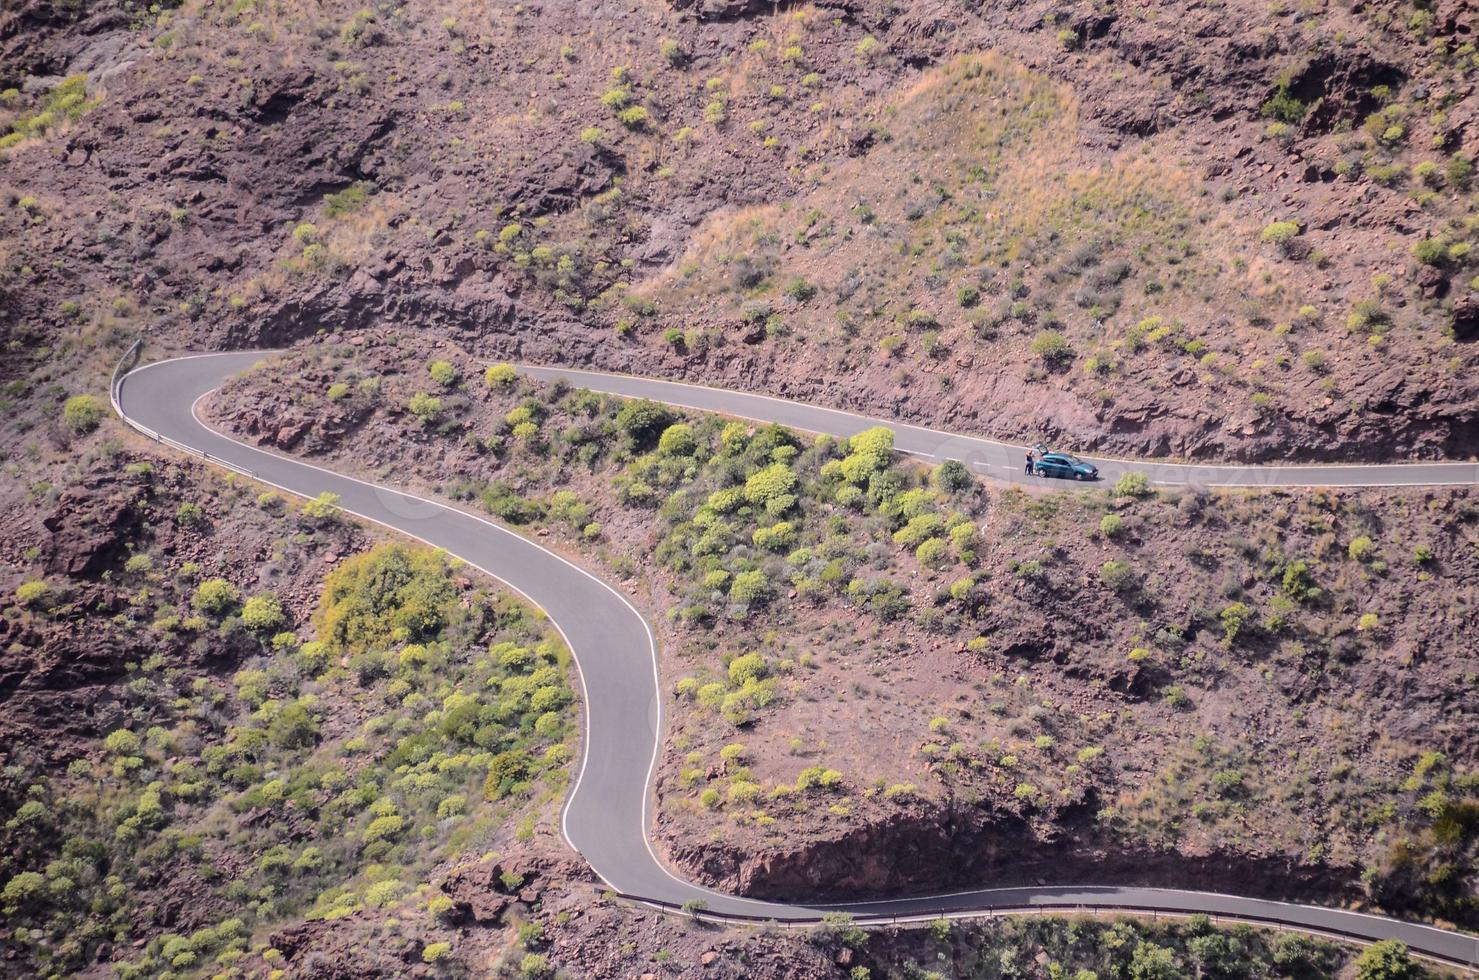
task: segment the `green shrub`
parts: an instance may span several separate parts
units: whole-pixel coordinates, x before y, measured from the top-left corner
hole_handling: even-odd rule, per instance
[[[1364,562],[1374,555],[1375,547],[1373,540],[1368,535],[1361,535],[1351,540],[1347,550],[1349,557],[1355,560]]]
[[[47,893],[47,882],[42,874],[32,871],[23,871],[11,877],[0,892],[0,904],[7,915],[14,915],[23,910],[41,904]]]
[[[918,545],[915,552],[916,559],[921,565],[933,569],[939,569],[950,563],[949,545],[943,538],[931,538]]]
[[[343,400],[350,395],[350,386],[342,382],[335,382],[328,387],[326,394],[327,399],[331,402],[338,402]]]
[[[1108,539],[1116,539],[1124,533],[1125,523],[1119,515],[1111,513],[1102,516],[1099,526],[1099,531],[1102,536]]]
[[[817,287],[804,278],[797,277],[787,286],[785,291],[788,296],[799,302],[807,302],[817,294]]]
[[[224,578],[212,578],[201,583],[196,589],[192,598],[192,605],[196,610],[210,615],[221,616],[235,608],[239,600],[239,594],[235,586]]]
[[[645,130],[651,122],[651,114],[645,106],[637,105],[628,107],[618,112],[618,119],[626,128],[634,130]]]
[[[1261,114],[1266,117],[1271,117],[1286,123],[1296,124],[1302,121],[1307,111],[1307,106],[1291,94],[1288,82],[1281,82],[1270,97],[1261,107]]]
[[[1427,238],[1412,246],[1411,253],[1418,262],[1428,265],[1439,266],[1446,264],[1449,258],[1448,245],[1442,238]]]
[[[284,611],[279,601],[274,595],[266,594],[249,598],[242,607],[241,618],[244,626],[256,632],[271,632],[277,630],[285,621]]]
[[[1223,628],[1225,643],[1232,644],[1241,635],[1253,612],[1249,606],[1241,602],[1234,602],[1224,608],[1218,616]]]
[[[455,368],[450,362],[443,360],[436,360],[428,363],[428,371],[433,380],[444,387],[452,387],[457,383],[458,374]]]
[[[1299,235],[1301,230],[1298,221],[1273,221],[1262,230],[1260,237],[1263,242],[1282,246],[1286,245]]]
[[[488,367],[484,374],[484,380],[487,387],[491,389],[507,388],[513,385],[517,378],[517,372],[513,364],[503,363],[497,363]]]
[[[446,624],[457,592],[446,574],[446,558],[433,550],[386,544],[346,560],[326,578],[318,619],[319,637],[333,650],[363,650],[396,638],[403,642],[420,642],[431,637]]]
[[[330,218],[337,218],[360,211],[366,202],[369,191],[363,182],[356,182],[342,191],[325,195],[325,215]]]
[[[758,569],[739,573],[734,577],[729,594],[730,601],[738,605],[746,607],[761,604],[769,597],[769,586],[763,572]]]
[[[323,523],[334,519],[338,517],[340,497],[332,492],[325,491],[305,504],[302,512],[305,517],[316,523]]]
[[[405,828],[405,819],[397,814],[388,814],[374,819],[367,825],[362,834],[362,841],[367,844],[382,840],[393,839],[401,835]]]
[[[1309,602],[1318,599],[1322,591],[1314,586],[1311,570],[1308,563],[1300,558],[1286,563],[1281,578],[1281,587],[1285,595],[1298,602]]]
[[[31,580],[21,584],[15,591],[15,598],[20,605],[27,608],[45,608],[50,602],[50,586],[43,580]]]
[[[1406,945],[1398,940],[1383,940],[1368,946],[1357,959],[1355,965],[1355,980],[1418,980],[1426,975],[1426,971],[1418,964],[1413,961]]]
[[[893,534],[893,542],[901,547],[915,548],[944,529],[944,518],[935,513],[925,513],[910,519],[908,523]]]
[[[203,527],[206,523],[206,516],[203,508],[193,502],[185,501],[178,505],[175,516],[176,523],[184,527]]]
[[[1105,562],[1101,567],[1101,579],[1106,586],[1118,592],[1129,592],[1134,590],[1139,586],[1138,578],[1130,565],[1123,560],[1115,559]]]
[[[756,529],[752,535],[752,542],[758,548],[768,551],[785,551],[794,546],[797,538],[797,532],[794,524],[788,521],[781,521],[770,527]]]
[[[422,951],[422,961],[429,964],[437,963],[449,957],[452,948],[450,942],[443,941],[427,944]]]
[[[1035,335],[1029,346],[1030,351],[1050,366],[1059,367],[1073,358],[1074,352],[1067,338],[1059,331],[1041,331]]]
[[[744,496],[751,504],[765,504],[774,499],[791,495],[797,483],[797,477],[785,463],[774,463],[751,474],[745,483]]]
[[[117,729],[104,738],[104,748],[111,754],[117,756],[130,756],[138,754],[141,750],[142,744],[138,736],[133,732],[127,729]]]
[[[645,448],[654,442],[673,420],[672,415],[668,409],[658,402],[643,399],[626,402],[616,416],[615,423],[618,430],[626,435],[637,448]]]
[[[974,484],[974,478],[965,465],[959,461],[953,460],[947,460],[934,470],[932,477],[935,486],[942,492],[949,494],[956,494],[971,488]]]
[[[428,425],[435,421],[442,412],[443,406],[441,399],[423,392],[417,392],[406,402],[406,409],[424,425]]]
[[[1144,498],[1152,494],[1147,474],[1139,472],[1125,472],[1117,481],[1112,491],[1112,497]]]
[[[520,962],[519,969],[520,976],[529,980],[541,980],[553,976],[553,971],[544,955],[533,953],[527,953]]]
[[[63,425],[75,434],[82,435],[90,432],[97,428],[104,414],[103,405],[92,395],[83,394],[67,398],[63,408]]]
[[[697,442],[690,426],[684,423],[676,423],[667,427],[659,438],[658,447],[658,453],[667,456],[692,456],[697,449]]]

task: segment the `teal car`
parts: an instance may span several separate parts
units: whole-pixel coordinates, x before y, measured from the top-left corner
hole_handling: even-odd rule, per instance
[[[1080,480],[1096,480],[1100,477],[1097,467],[1083,461],[1071,454],[1058,452],[1047,452],[1037,459],[1035,466],[1036,473],[1043,476]]]

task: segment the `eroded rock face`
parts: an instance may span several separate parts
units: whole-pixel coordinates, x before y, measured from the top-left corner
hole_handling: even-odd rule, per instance
[[[540,855],[522,854],[503,860],[487,860],[454,868],[441,883],[440,890],[455,903],[450,918],[460,923],[490,926],[504,924],[506,912],[517,905],[526,908],[541,901],[541,896],[552,880],[566,882],[595,880],[587,867],[577,860],[554,860]]]
[[[721,20],[738,18],[767,11],[773,8],[789,6],[791,0],[712,0],[670,0],[674,9],[691,13],[700,19],[709,20]]]
[[[432,969],[420,960],[424,943],[412,936],[400,935],[368,942],[354,930],[341,923],[321,921],[304,921],[273,933],[269,943],[283,954],[291,976],[319,980],[367,980],[389,976],[432,976]]]
[[[1155,852],[1129,842],[1106,839],[1091,827],[1093,800],[1079,800],[1051,819],[1029,821],[1013,814],[960,804],[943,806],[920,801],[877,822],[854,827],[830,840],[747,851],[711,841],[673,842],[670,857],[703,884],[757,898],[799,901],[819,893],[851,898],[979,886],[985,881],[1000,887],[1082,881],[1185,887],[1189,879],[1208,889],[1283,897],[1349,898],[1356,893],[1350,884],[1359,869],[1300,865],[1284,857],[1212,853],[1202,855]]]

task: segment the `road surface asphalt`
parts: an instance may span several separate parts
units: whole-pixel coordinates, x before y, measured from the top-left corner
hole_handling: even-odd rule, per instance
[[[1416,951],[1460,964],[1479,964],[1479,937],[1362,913],[1200,891],[1192,879],[1185,890],[1128,886],[1062,885],[978,889],[947,894],[835,904],[767,902],[736,897],[695,885],[671,874],[650,845],[651,783],[660,740],[661,702],[655,639],[645,620],[625,596],[593,575],[505,527],[463,510],[382,484],[372,484],[235,441],[203,425],[193,410],[202,397],[264,357],[263,351],[191,356],[153,363],[129,372],[114,389],[115,409],[142,433],[291,493],[310,498],[326,491],[339,495],[342,509],[445,550],[507,584],[546,613],[574,654],[584,695],[587,731],[583,761],[562,815],[564,836],[613,891],[665,906],[701,903],[707,916],[803,921],[816,919],[823,911],[847,911],[860,923],[1027,908],[1149,910],[1242,918],[1367,940],[1398,938]],[[882,423],[896,429],[900,449],[992,466],[998,444],[757,396],[640,379],[545,368],[526,368],[524,373],[623,395],[634,395],[842,436]],[[1476,482],[1474,464],[1416,464],[1340,471],[1363,483]],[[1329,467],[1276,467],[1272,478],[1251,477],[1261,468],[1197,468],[1197,478],[1224,476],[1238,485],[1301,485]],[[1132,464],[1160,481],[1174,481],[1187,471],[1159,464]],[[1106,480],[1118,473],[1105,465]]]
[[[876,425],[886,425],[895,431],[895,449],[939,463],[952,458],[995,480],[1056,487],[1073,481],[1024,475],[1025,446],[961,435],[768,396],[672,381],[559,367],[520,366],[520,373],[547,381],[562,380],[573,386],[628,397],[646,398],[681,407],[780,424],[796,429],[842,437],[850,436]],[[1227,465],[1123,460],[1083,455],[1082,459],[1098,467],[1101,485],[1111,485],[1125,472],[1141,472],[1153,485],[1192,487],[1357,487],[1479,485],[1479,462],[1426,462],[1375,464],[1321,464]]]

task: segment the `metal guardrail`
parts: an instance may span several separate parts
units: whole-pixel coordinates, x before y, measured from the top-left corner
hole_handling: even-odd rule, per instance
[[[127,415],[123,409],[121,399],[124,383],[128,375],[138,364],[144,344],[143,338],[137,338],[125,352],[115,366],[110,383],[110,402],[115,413],[124,424],[157,443],[165,445],[223,467],[241,475],[255,479],[257,473],[211,455],[206,451],[187,445],[153,430]]]

